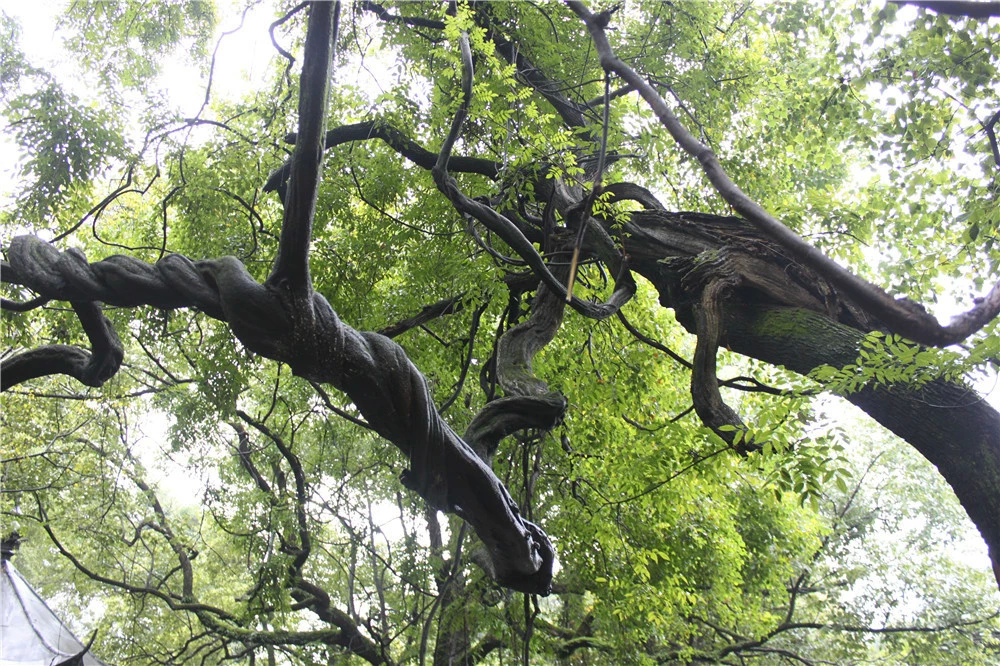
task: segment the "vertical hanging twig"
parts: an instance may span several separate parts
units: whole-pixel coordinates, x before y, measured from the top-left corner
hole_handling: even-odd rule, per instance
[[[599,147],[597,164],[591,191],[585,200],[580,211],[580,215],[578,232],[574,243],[566,292],[566,301],[571,303],[576,272],[579,256],[587,225],[594,202],[603,189],[602,180],[606,157],[609,121],[609,111],[611,95],[610,86],[610,72],[605,72],[604,104],[602,122],[603,123],[601,141]]]

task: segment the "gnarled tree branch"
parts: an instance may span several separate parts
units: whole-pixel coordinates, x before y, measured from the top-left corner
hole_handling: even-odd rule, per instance
[[[520,516],[516,505],[493,471],[441,420],[425,380],[396,343],[377,333],[361,333],[344,324],[323,297],[313,291],[309,280],[308,255],[323,146],[326,90],[337,9],[319,2],[311,8],[300,103],[300,139],[293,157],[279,252],[273,271],[264,285],[255,281],[240,261],[232,257],[196,262],[179,255],[168,255],[154,265],[119,255],[91,264],[81,251],[62,252],[32,236],[15,237],[9,247],[10,266],[3,279],[31,288],[45,298],[132,307],[149,304],[162,309],[193,307],[226,323],[249,351],[287,363],[297,375],[318,382],[327,382],[346,392],[372,427],[406,454],[410,465],[402,480],[437,509],[454,512],[469,521],[485,545],[499,583],[525,592],[547,594],[551,582],[554,553],[545,532]]]
[[[235,257],[194,262],[180,255],[170,255],[153,265],[117,255],[90,265],[80,251],[61,252],[31,235],[14,238],[9,249],[11,280],[55,300],[99,301],[128,308],[143,304],[165,309],[195,307],[210,316],[228,322],[234,333],[250,351],[288,364],[296,374],[314,381],[330,383],[347,394],[374,429],[406,453],[411,465],[403,481],[438,509],[454,512],[470,522],[488,548],[499,582],[515,589],[545,594],[551,579],[552,550],[543,531],[521,517],[513,500],[488,466],[441,420],[424,379],[397,344],[380,334],[359,332],[343,323],[320,293],[312,293],[313,318],[309,328],[285,314],[294,308],[285,289],[257,283]]]
[[[73,300],[72,305],[92,346],[91,352],[71,345],[48,345],[22,352],[0,363],[0,392],[34,378],[57,374],[66,374],[87,386],[99,387],[116,374],[121,365],[124,354],[123,347],[109,320],[105,317],[96,303]],[[45,301],[50,300],[41,296],[33,301]],[[10,274],[3,276],[6,282]]]
[[[585,23],[599,54],[602,67],[607,71],[613,71],[637,90],[680,147],[699,162],[709,180],[722,197],[761,232],[784,248],[794,258],[815,271],[897,332],[922,344],[944,346],[957,343],[981,328],[1000,314],[1000,281],[970,310],[954,318],[951,324],[943,326],[920,306],[906,300],[895,300],[879,287],[863,280],[842,267],[781,223],[748,196],[728,177],[712,150],[701,142],[683,126],[657,91],[633,69],[615,55],[607,36],[601,15],[595,15],[580,1],[568,0],[567,4]]]

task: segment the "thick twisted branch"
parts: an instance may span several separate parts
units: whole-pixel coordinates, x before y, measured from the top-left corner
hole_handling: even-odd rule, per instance
[[[499,342],[497,352],[497,376],[506,396],[487,404],[473,420],[466,431],[465,438],[484,459],[491,457],[501,439],[514,432],[528,428],[551,429],[561,421],[567,405],[565,398],[531,373],[531,362],[536,353],[551,341],[560,327],[566,302],[589,317],[602,318],[612,315],[634,294],[635,284],[628,270],[616,255],[618,277],[615,291],[607,304],[596,305],[568,296],[565,286],[568,270],[558,276],[553,273],[540,255],[513,222],[492,208],[466,196],[448,172],[451,161],[451,150],[461,133],[472,97],[473,69],[472,56],[467,34],[463,33],[460,40],[463,97],[432,171],[436,184],[458,211],[480,222],[507,242],[541,279],[529,319],[506,333]],[[564,187],[560,190],[560,202],[568,196]]]
[[[130,257],[114,256],[91,264],[79,250],[62,252],[31,235],[12,239],[2,279],[34,290],[43,298],[85,303],[99,317],[96,302],[123,307],[150,305],[164,310],[191,307],[227,323],[247,350],[288,364],[296,374],[318,383],[327,382],[346,392],[372,427],[407,455],[410,465],[402,481],[438,509],[456,513],[470,522],[485,545],[497,580],[502,585],[532,593],[549,593],[555,552],[543,531],[520,516],[516,504],[492,471],[440,418],[425,380],[398,345],[380,334],[359,332],[341,322],[325,298],[313,291],[307,268],[325,133],[326,92],[339,6],[316,2],[311,7],[299,104],[300,134],[292,160],[279,250],[272,273],[264,284],[258,283],[235,257],[195,262],[180,255],[169,255],[152,265]],[[103,379],[117,368],[113,354],[101,348],[107,341],[95,341],[94,359],[65,357],[86,369],[82,376]],[[39,375],[35,373],[15,373],[14,378]]]
[[[295,298],[282,286],[258,284],[239,261],[232,257],[196,262],[179,255],[169,255],[153,265],[118,255],[90,264],[78,249],[63,253],[31,235],[14,238],[9,249],[10,266],[3,279],[28,287],[53,300],[99,301],[118,306],[150,305],[163,309],[192,307],[229,324],[235,334],[250,351],[288,364],[297,375],[318,382],[330,383],[347,394],[373,428],[407,455],[410,465],[403,482],[438,509],[453,512],[468,520],[487,547],[498,582],[514,589],[540,593],[548,592],[554,553],[545,532],[523,519],[503,485],[478,455],[440,418],[425,380],[400,347],[384,335],[359,332],[342,322],[321,294],[312,293],[312,318],[307,322],[291,315]]]
[[[507,396],[488,403],[474,418],[466,430],[464,438],[483,458],[490,459],[501,439],[517,431],[532,428],[548,431],[562,420],[568,403],[563,395],[548,388],[547,384],[533,375],[531,365],[533,357],[554,338],[562,322],[565,301],[542,284],[538,289],[533,303],[531,316],[525,321],[511,329],[500,339],[497,350],[497,379]]]
[[[699,304],[694,308],[696,321],[697,339],[691,378],[691,392],[694,408],[702,422],[727,443],[741,453],[746,453],[751,443],[746,440],[747,428],[735,411],[726,404],[721,396],[717,374],[717,355],[723,324],[723,304],[725,292],[734,286],[732,280],[714,279],[703,287]]]
[[[0,364],[0,392],[34,378],[56,374],[66,374],[88,386],[99,387],[116,374],[123,360],[123,347],[109,320],[104,316],[97,304],[88,302],[74,301],[72,305],[92,345],[92,352],[70,345],[47,345],[18,354]]]
[[[497,356],[498,379],[507,396],[488,404],[473,420],[466,432],[466,437],[483,456],[489,458],[502,438],[520,429],[531,428],[551,429],[560,421],[566,407],[565,397],[549,390],[546,384],[531,374],[531,360],[538,351],[551,341],[561,325],[565,301],[590,317],[602,318],[612,315],[634,294],[635,284],[626,268],[622,265],[616,289],[608,304],[596,305],[568,296],[565,287],[566,276],[555,276],[536,250],[511,221],[490,207],[467,197],[448,173],[452,148],[460,135],[472,97],[473,71],[472,56],[467,34],[463,33],[460,40],[462,67],[462,100],[432,171],[437,186],[449,199],[457,210],[479,221],[506,241],[543,281],[537,292],[530,319],[505,334],[498,345]]]

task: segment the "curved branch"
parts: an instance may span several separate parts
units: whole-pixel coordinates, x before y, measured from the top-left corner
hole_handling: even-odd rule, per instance
[[[528,59],[520,50],[517,44],[498,31],[488,3],[480,3],[476,15],[477,22],[486,29],[488,38],[495,44],[497,53],[510,64],[515,65],[518,76],[529,86],[545,98],[569,128],[586,128],[590,126],[588,115],[593,114],[592,108],[585,103],[576,103],[563,94],[564,84],[551,79]],[[589,140],[595,140],[597,136],[591,136]]]
[[[904,5],[911,5],[941,14],[983,19],[1000,15],[1000,2],[965,1],[961,0],[890,0],[891,4]]]
[[[647,210],[665,210],[664,206],[660,203],[658,199],[646,188],[636,184],[627,182],[620,182],[611,184],[605,186],[605,192],[610,194],[607,203],[612,203],[623,200],[633,200],[639,203]]]
[[[720,393],[716,361],[723,323],[722,317],[724,293],[734,286],[731,280],[713,279],[703,288],[700,303],[695,309],[697,340],[691,379],[691,393],[695,410],[702,422],[742,455],[757,447],[748,440],[748,429],[734,410],[723,401]]]
[[[690,369],[694,366],[685,359],[668,347],[644,334],[633,326],[627,319],[623,313],[619,311],[618,318],[626,329],[630,333],[639,341],[665,354],[670,358],[681,365],[686,368]]]
[[[294,317],[294,297],[282,286],[258,284],[234,257],[195,262],[180,255],[168,255],[152,266],[133,258],[114,256],[90,265],[80,250],[61,252],[31,235],[14,238],[9,249],[9,281],[31,288],[46,297],[57,300],[96,301],[123,307],[150,305],[166,310],[192,306],[215,318],[228,322],[234,333],[249,351],[288,364],[295,374],[314,381],[330,383],[347,394],[373,429],[398,447],[408,458],[410,466],[402,480],[437,509],[453,512],[469,522],[487,547],[499,584],[525,592],[546,594],[551,583],[554,550],[543,530],[523,519],[503,484],[475,452],[440,418],[425,380],[396,342],[376,333],[361,333],[343,323],[323,296],[313,292],[310,305],[312,318]]]
[[[602,67],[617,74],[636,89],[681,148],[699,162],[709,180],[722,197],[767,237],[778,243],[794,258],[818,273],[897,332],[922,344],[944,346],[958,342],[980,329],[1000,313],[1000,282],[970,310],[954,318],[951,324],[943,326],[921,307],[907,300],[896,300],[880,288],[861,279],[842,267],[781,223],[737,187],[724,171],[713,151],[693,136],[680,122],[654,88],[634,70],[616,56],[608,40],[602,15],[595,15],[580,1],[568,0],[567,4],[584,22],[599,54]]]
[[[995,164],[1000,168],[1000,146],[998,142],[995,130],[996,125],[1000,119],[1000,111],[997,111],[988,122],[983,125],[983,129],[987,135],[990,146],[993,156]]]
[[[18,354],[0,363],[0,392],[6,391],[12,387],[34,378],[56,374],[65,374],[90,387],[99,387],[116,374],[121,365],[124,355],[123,347],[114,329],[97,304],[92,302],[73,301],[72,305],[93,348],[90,352],[74,346],[64,345],[47,345]],[[50,300],[44,296],[33,300]]]
[[[12,312],[27,312],[43,306],[49,302],[49,299],[42,297],[37,297],[25,302],[20,302],[11,300],[4,298],[0,299],[0,310]]]
[[[407,25],[442,30],[445,28],[445,24],[440,21],[418,17],[409,17],[391,14],[382,6],[374,2],[368,0],[364,0],[358,4],[361,9],[374,13],[380,20],[388,22],[395,22]]]
[[[382,120],[371,120],[342,126],[329,130],[325,137],[325,145],[327,149],[350,142],[380,139],[399,154],[421,167],[428,170],[432,169],[437,159],[437,154],[430,152],[406,136],[403,132]],[[450,159],[449,169],[457,172],[478,174],[494,180],[498,180],[502,164],[482,158],[457,156]],[[264,192],[277,191],[283,202],[286,195],[286,189],[292,162],[290,160],[271,173],[263,188]],[[290,133],[285,139],[291,143],[298,143],[298,134]]]
[[[443,143],[432,171],[433,178],[438,188],[452,203],[456,210],[477,220],[500,237],[517,253],[551,290],[567,300],[574,309],[590,318],[603,319],[614,314],[635,293],[635,284],[624,264],[616,282],[616,288],[606,304],[595,304],[572,297],[568,298],[564,283],[554,276],[539,253],[513,222],[489,206],[469,198],[460,189],[448,172],[452,148],[460,135],[472,97],[473,63],[467,35],[463,33],[460,43],[462,54],[462,102],[455,113],[451,128]]]
[[[462,296],[455,296],[443,299],[423,307],[420,312],[413,316],[382,328],[378,332],[386,337],[393,338],[439,317],[459,312],[465,307],[461,300]]]
[[[564,300],[541,284],[534,299],[530,318],[506,332],[498,342],[496,356],[496,370],[498,382],[507,396],[488,403],[473,419],[465,433],[465,439],[485,460],[490,458],[503,438],[517,431],[532,428],[548,431],[560,423],[568,405],[565,396],[548,388],[547,384],[533,375],[531,365],[533,357],[553,339],[561,325],[565,304]]]

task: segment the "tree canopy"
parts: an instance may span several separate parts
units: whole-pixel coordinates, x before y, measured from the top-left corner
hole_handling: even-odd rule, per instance
[[[19,159],[0,213],[3,295],[3,527],[27,537],[17,566],[95,638],[93,651],[109,663],[599,664],[991,663],[1000,649],[1000,414],[985,395],[1000,366],[1000,154],[995,130],[1000,116],[1000,10],[995,3],[642,2],[593,7],[577,2],[238,3],[231,15],[208,3],[72,2],[58,16],[63,63],[37,63],[21,49],[19,21],[2,14],[3,137]],[[225,94],[217,61],[244,48],[256,16],[273,54],[264,69]],[[185,74],[195,107],[179,108],[165,72]]]

